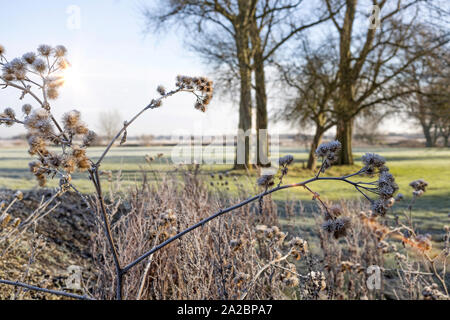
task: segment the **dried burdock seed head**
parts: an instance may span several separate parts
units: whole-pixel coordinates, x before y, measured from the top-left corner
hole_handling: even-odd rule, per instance
[[[40,120],[35,123],[35,129],[37,129],[40,135],[44,137],[48,137],[54,132],[52,123],[51,122],[49,119],[44,119],[46,120]]]
[[[84,146],[88,146],[92,145],[95,141],[97,137],[97,134],[93,131],[89,130],[87,134],[83,137],[83,144]]]
[[[399,261],[406,261],[408,260],[406,256],[402,254],[397,252],[395,255],[395,259]]]
[[[264,237],[268,239],[272,239],[274,236],[275,231],[271,228],[266,228],[264,232]]]
[[[42,56],[49,57],[52,52],[52,47],[48,45],[44,44],[41,44],[37,49],[37,50]]]
[[[321,172],[325,172],[325,170],[329,168],[333,163],[337,161],[338,157],[338,152],[341,148],[341,144],[339,141],[335,140],[330,142],[321,144],[316,150],[315,152],[316,156],[324,158],[323,159],[323,164],[322,162]]]
[[[79,135],[87,135],[89,132],[89,130],[84,123],[79,123],[75,128],[75,133]]]
[[[342,210],[341,206],[340,206],[336,204],[334,205],[332,205],[329,209],[329,215],[330,213],[333,217],[337,217],[341,215],[342,214]]]
[[[333,236],[337,239],[347,234],[347,231],[351,224],[350,218],[346,217],[341,217],[343,218],[332,219],[326,220],[322,225],[322,229],[327,232],[329,233],[333,233]]]
[[[322,229],[327,232],[330,233],[332,233],[334,230],[334,221],[332,219],[328,219],[330,220],[326,220],[323,224],[322,222]]]
[[[64,57],[66,55],[67,51],[66,47],[62,45],[59,45],[54,48],[54,53],[55,57]]]
[[[386,205],[389,209],[391,207],[395,204],[395,198],[392,197],[385,200]]]
[[[4,46],[0,44],[0,55],[3,55],[5,52],[6,51]]]
[[[56,88],[51,87],[47,89],[47,95],[48,99],[55,100],[58,98],[59,94]]]
[[[306,253],[308,250],[308,245],[307,241],[298,237],[296,237],[290,240],[289,244],[291,246],[302,253]]]
[[[378,190],[380,197],[380,198],[387,199],[391,198],[398,189],[398,185],[395,182],[395,180],[392,174],[391,174],[387,171],[382,171],[379,176],[378,183]]]
[[[15,73],[19,72],[23,72],[26,71],[26,63],[23,59],[19,58],[15,58],[10,62],[10,66],[14,69]]]
[[[29,165],[30,171],[34,174],[38,173],[39,169],[41,168],[42,164],[40,161],[36,160],[29,163]]]
[[[400,201],[404,199],[404,195],[402,193],[398,193],[395,198],[395,201]]]
[[[161,95],[164,96],[166,93],[166,89],[161,85],[160,84],[157,88],[157,92]]]
[[[5,108],[3,113],[6,117],[11,119],[15,119],[15,111],[11,108]]]
[[[30,130],[35,129],[37,129],[37,126],[38,122],[49,119],[49,114],[47,110],[40,108],[41,109],[33,110],[33,111],[30,116],[27,117],[25,121],[25,127]]]
[[[274,180],[273,182],[274,176],[272,175],[263,175],[257,179],[257,183],[259,186],[267,188],[274,185]]]
[[[279,161],[279,165],[282,166],[287,166],[291,164],[293,162],[294,158],[292,155],[287,155],[285,156],[280,158]]]
[[[16,199],[20,201],[21,200],[23,199],[23,195],[22,191],[18,190],[14,195]]]
[[[44,151],[46,148],[46,144],[43,138],[38,136],[34,136],[32,135],[28,137],[29,151],[30,154],[33,155],[37,153],[45,153]]]
[[[428,234],[423,235],[419,234],[414,239],[415,243],[415,247],[422,251],[428,251],[432,249],[431,236],[432,235]]]
[[[318,157],[326,157],[331,153],[335,153],[341,148],[341,144],[339,141],[335,140],[327,143],[323,143],[317,148],[315,152]]]
[[[0,226],[4,228],[8,225],[11,220],[11,215],[7,213],[0,216]]]
[[[72,154],[75,158],[80,159],[85,157],[86,153],[86,149],[82,148],[78,146],[73,146],[73,149]]]
[[[176,86],[181,90],[196,91],[200,93],[196,94],[197,100],[194,106],[196,109],[206,113],[207,106],[211,102],[213,95],[213,82],[205,77],[193,77],[178,75],[176,78]]]
[[[29,104],[24,104],[22,107],[22,112],[26,115],[28,116],[31,112],[32,110],[32,106]]]
[[[45,72],[47,68],[47,64],[46,63],[43,59],[39,58],[36,58],[32,65],[35,70],[39,73],[41,73],[41,74]]]
[[[76,165],[76,161],[72,156],[66,155],[62,160],[62,165],[65,171],[69,174],[73,173],[75,171]]]
[[[255,228],[255,233],[256,237],[261,239],[262,238],[264,237],[265,233],[266,229],[267,231],[267,226],[265,225],[257,225]]]
[[[158,108],[162,106],[162,100],[160,99],[152,99],[150,104],[155,108]]]
[[[3,74],[3,77],[5,81],[14,81],[16,78],[14,74]]]
[[[362,156],[362,161],[365,166],[368,167],[370,166],[378,168],[382,167],[386,162],[385,158],[383,158],[383,157],[373,153],[366,153],[366,154]]]
[[[20,223],[21,223],[21,219],[19,218],[15,218],[12,223],[12,227],[15,228],[19,227]]]
[[[63,115],[63,124],[65,129],[68,130],[75,130],[80,120],[80,112],[76,110],[71,110],[73,111],[68,112]]]
[[[416,191],[421,191],[425,192],[428,185],[428,183],[422,179],[412,181],[409,185]]]
[[[29,53],[25,53],[22,57],[22,59],[28,63],[29,64],[33,64],[36,59],[36,54],[33,52],[27,52]]]
[[[5,75],[10,74],[14,74],[15,70],[11,63],[5,63],[2,68],[2,70],[4,74]]]
[[[435,283],[434,283],[430,285],[423,288],[422,293],[424,300],[448,300],[449,298],[449,296],[448,296],[443,293],[439,291],[439,286]]]
[[[386,213],[389,207],[387,205],[386,200],[382,199],[377,199],[371,203],[371,209],[374,215],[379,215],[384,216]]]
[[[333,236],[337,239],[346,235],[347,233],[347,231],[351,224],[350,219],[347,217],[342,217],[344,218],[339,218],[334,221],[335,223],[335,230]]]
[[[25,80],[26,78],[26,72],[24,71],[16,71],[15,74],[16,79],[19,80]]]

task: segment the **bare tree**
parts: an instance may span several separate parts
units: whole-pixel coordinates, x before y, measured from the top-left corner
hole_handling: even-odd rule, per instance
[[[369,2],[354,0],[323,0],[330,12],[343,4],[343,10],[332,17],[332,23],[337,34],[337,41],[336,45],[339,49],[338,89],[338,98],[334,107],[337,118],[337,128],[336,139],[342,142],[339,164],[353,164],[352,147],[352,136],[354,120],[359,113],[367,108],[387,103],[409,93],[408,89],[399,88],[394,85],[403,71],[407,69],[412,63],[434,51],[448,41],[448,31],[440,34],[435,30],[435,37],[425,46],[410,46],[409,41],[416,33],[415,25],[418,19],[421,0],[398,1],[376,0]],[[372,16],[367,17],[370,8],[373,8]],[[363,27],[355,27],[363,23]]]
[[[122,128],[123,124],[123,120],[121,115],[118,110],[114,109],[110,109],[99,112],[98,120],[98,126],[102,136],[104,136],[108,141],[112,139],[118,131]]]
[[[239,80],[240,93],[239,104],[238,145],[245,145],[245,150],[236,154],[236,168],[248,167],[250,161],[249,152],[249,136],[244,134],[252,129],[251,71],[250,67],[251,57],[249,38],[249,22],[257,1],[239,0],[234,1],[206,0],[202,1],[198,0],[172,0],[170,1],[162,1],[155,7],[145,8],[144,13],[149,27],[157,30],[165,26],[175,22],[179,25],[183,25],[192,44],[192,48],[205,57],[215,57],[220,61],[217,65],[218,69],[224,64],[229,66],[229,71],[235,73]],[[226,48],[223,54],[216,48]],[[237,156],[243,155],[243,160]]]
[[[315,130],[311,144],[310,149],[307,166],[308,169],[314,169],[316,165],[315,151],[320,144],[324,133],[336,124],[334,112],[333,108],[336,88],[336,80],[335,76],[336,70],[335,55],[333,46],[322,45],[320,50],[313,52],[309,49],[309,45],[305,42],[303,46],[299,51],[305,54],[297,58],[301,59],[303,64],[299,65],[295,62],[280,64],[277,65],[280,72],[282,83],[295,90],[295,97],[289,100],[287,104],[281,108],[276,119],[286,121],[302,127],[313,125]]]
[[[283,0],[235,0],[231,1],[209,0],[198,0],[194,1],[180,0],[173,0],[168,2],[162,2],[154,9],[147,9],[145,13],[149,25],[159,27],[173,21],[181,22],[189,32],[189,41],[192,49],[203,57],[214,69],[218,73],[215,78],[217,83],[221,83],[223,88],[236,86],[236,81],[239,81],[240,93],[239,128],[245,132],[252,128],[252,103],[251,89],[255,89],[257,144],[257,152],[256,157],[258,165],[268,165],[268,136],[261,134],[268,131],[267,95],[265,66],[270,62],[276,52],[298,33],[329,19],[329,14],[325,11],[318,15],[311,12],[321,11],[317,8],[306,8],[300,7],[303,1]],[[238,139],[245,142],[245,166],[249,165],[249,158],[248,137],[242,137],[238,134]],[[254,82],[252,85],[252,72],[254,72]],[[309,13],[305,15],[307,9]]]
[[[448,146],[448,141],[450,122],[450,109],[449,105],[450,99],[449,85],[450,67],[450,54],[443,48],[434,53],[418,60],[414,63],[406,70],[403,85],[408,87],[413,93],[404,97],[400,100],[407,115],[416,121],[420,126],[424,134],[426,147],[436,147],[439,137],[443,137],[443,145]],[[420,33],[423,35],[414,41],[415,45],[425,45],[430,36],[426,31],[426,28]]]

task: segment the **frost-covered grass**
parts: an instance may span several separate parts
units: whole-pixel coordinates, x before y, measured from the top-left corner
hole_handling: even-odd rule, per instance
[[[361,167],[360,158],[365,152],[375,152],[385,157],[400,189],[405,196],[407,200],[397,204],[394,212],[400,213],[401,209],[405,209],[412,190],[408,185],[412,180],[421,178],[429,182],[429,187],[425,195],[416,203],[414,213],[417,222],[422,230],[436,230],[449,223],[450,203],[450,149],[441,149],[371,148],[369,149],[355,149],[355,165],[344,167],[333,166],[325,175],[336,176],[352,172]],[[111,170],[116,174],[120,169],[122,173],[122,186],[130,185],[141,178],[140,170],[154,170],[160,173],[148,172],[148,179],[154,179],[164,172],[171,172],[175,168],[170,162],[171,147],[122,147],[112,149],[109,156],[102,165],[102,170]],[[29,172],[28,165],[30,158],[25,148],[2,148],[0,152],[0,187],[15,189],[30,189],[37,186],[37,182]],[[234,178],[248,190],[252,191],[255,187],[256,172],[230,171],[232,165],[203,165],[202,170],[206,175],[206,179],[214,184],[211,188],[222,190],[236,191],[236,183]],[[351,186],[339,182],[329,181],[327,183],[317,182],[312,185],[315,191],[319,192],[324,199],[334,200],[349,199],[359,196]],[[285,182],[297,182],[311,177],[311,171],[302,168],[302,161],[307,160],[307,153],[303,148],[281,148],[280,155],[291,154],[295,157],[295,163],[291,166],[289,174],[285,178]],[[276,200],[297,199],[309,202],[312,196],[300,188],[295,188],[273,194]],[[86,174],[75,174],[73,179],[74,185],[84,192],[92,192],[92,186]],[[102,148],[90,148],[88,154],[94,158],[100,155]],[[156,158],[151,165],[147,164],[144,159],[147,154]],[[217,173],[228,171],[229,175],[220,180]],[[155,156],[159,153],[165,154],[160,160]],[[57,181],[50,181],[49,186],[56,186]],[[215,173],[215,178],[210,178],[209,173]]]

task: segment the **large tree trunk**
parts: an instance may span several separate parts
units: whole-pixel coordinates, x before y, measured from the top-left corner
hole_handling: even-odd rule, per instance
[[[267,97],[266,92],[265,79],[264,62],[260,35],[257,26],[255,16],[252,20],[251,29],[251,40],[254,57],[255,88],[256,94],[256,124],[257,144],[256,153],[257,165],[265,167],[270,166],[268,144],[268,131]]]
[[[236,152],[235,163],[235,169],[240,169],[249,168],[250,162],[250,135],[248,134],[252,127],[252,112],[251,89],[251,74],[249,56],[250,58],[249,49],[249,39],[248,28],[242,27],[238,25],[236,28],[236,40],[237,54],[239,66],[240,78],[240,95],[239,118]]]
[[[336,138],[342,145],[341,149],[339,153],[339,158],[337,162],[338,165],[350,165],[354,163],[353,159],[352,150],[352,141],[353,125],[354,119],[339,119],[337,123],[336,134]]]
[[[315,155],[316,150],[320,144],[324,133],[324,129],[320,127],[316,127],[315,133],[313,139],[311,143],[308,161],[307,166],[308,169],[312,170],[316,168],[317,159]]]
[[[427,124],[425,120],[422,120],[421,123],[422,128],[425,139],[425,147],[429,148],[434,147],[435,147],[436,143],[435,139],[433,139],[432,130],[432,124]]]

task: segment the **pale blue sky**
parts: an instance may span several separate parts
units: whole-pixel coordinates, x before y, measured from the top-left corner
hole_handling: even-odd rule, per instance
[[[156,96],[155,90],[158,84],[171,88],[176,74],[199,75],[208,75],[208,69],[195,55],[183,47],[182,34],[177,34],[176,27],[167,33],[156,35],[143,33],[143,20],[139,9],[143,0],[97,0],[65,1],[0,0],[0,43],[8,49],[6,56],[11,59],[26,52],[35,50],[39,44],[64,45],[70,50],[68,57],[78,77],[71,82],[67,83],[60,93],[60,98],[53,103],[54,113],[58,116],[71,109],[79,109],[90,128],[97,129],[99,111],[110,108],[119,110],[124,117],[128,118],[139,110]],[[234,133],[237,127],[238,116],[237,107],[226,101],[214,98],[206,115],[193,109],[193,98],[187,94],[172,98],[166,102],[163,108],[145,114],[129,131],[130,136],[145,133],[157,134],[199,133],[202,131],[207,134]],[[0,108],[11,107],[18,111],[23,103],[17,99],[19,93],[12,89],[0,90]],[[75,5],[80,9],[80,29],[69,28],[72,16],[68,10]],[[8,136],[24,131],[17,127],[13,129],[0,127],[0,136]],[[279,123],[277,130],[283,132],[291,131],[289,127]]]
[[[78,77],[71,83],[67,83],[60,93],[60,98],[53,103],[53,109],[56,115],[75,108],[82,111],[83,117],[92,128],[96,127],[100,110],[110,108],[119,110],[123,116],[132,114],[138,111],[157,95],[155,90],[158,84],[162,84],[169,88],[175,83],[174,79],[177,74],[197,75],[208,75],[208,70],[194,55],[184,48],[181,35],[176,34],[176,29],[164,34],[154,35],[143,33],[143,20],[139,10],[142,1],[97,0],[93,1],[64,1],[0,0],[0,43],[6,47],[8,59],[36,49],[39,44],[64,45],[69,49],[68,57]],[[221,103],[214,98],[209,111],[205,114],[193,109],[194,100],[191,95],[183,94],[166,101],[163,108],[147,113],[130,130],[129,135],[145,133],[160,134],[172,134],[179,130],[189,132],[202,129],[217,132],[233,132],[237,126],[237,109],[228,103]],[[0,99],[1,107],[11,106],[18,111],[23,103],[18,101],[18,92],[12,89],[1,90]],[[80,8],[80,29],[70,29],[67,24],[73,22],[68,11],[73,4]],[[19,133],[19,126],[12,130],[2,127],[0,131],[1,136]]]

